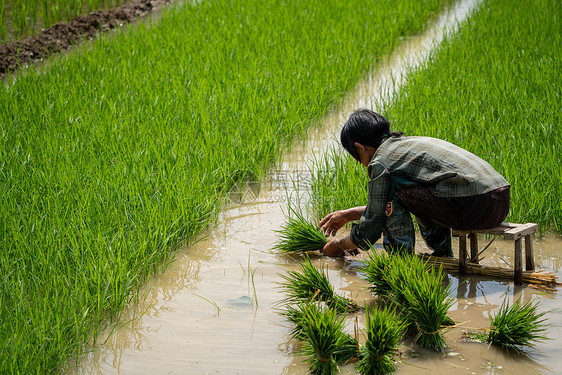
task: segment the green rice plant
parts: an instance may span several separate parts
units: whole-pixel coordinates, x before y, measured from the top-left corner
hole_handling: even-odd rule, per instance
[[[373,308],[374,309],[365,308],[366,314],[366,332],[367,332],[365,344],[361,347],[357,367],[358,371],[362,374],[387,374],[394,371],[398,368],[392,359],[398,354],[398,345],[403,336],[407,323],[395,315],[394,307],[387,306],[381,309]]]
[[[286,222],[282,227],[282,229],[275,232],[279,233],[279,239],[273,248],[283,253],[302,252],[321,250],[328,241],[325,235],[313,224],[305,219],[301,214],[294,212],[295,217],[287,217]]]
[[[362,206],[366,204],[367,198],[367,191],[368,175],[365,168],[340,147],[331,147],[325,153],[324,157],[315,159],[312,164],[312,175],[310,187],[311,192],[310,196],[311,200],[310,204],[314,213],[318,217],[323,217],[332,212],[358,206]]]
[[[546,318],[543,318],[546,312],[539,313],[537,310],[539,306],[538,301],[534,303],[532,301],[522,302],[520,297],[510,306],[508,306],[507,297],[503,302],[497,314],[490,318],[490,330],[487,336],[487,341],[491,344],[498,345],[503,348],[519,350],[520,346],[533,346],[534,342],[538,340],[545,340],[548,338],[544,334],[546,331]]]
[[[316,300],[325,302],[331,308],[340,313],[357,310],[356,304],[346,298],[335,293],[328,279],[326,271],[322,272],[313,266],[308,256],[301,264],[300,272],[291,270],[281,276],[285,281],[280,288],[289,296],[281,302],[286,303],[297,303],[303,300]]]
[[[368,258],[363,265],[362,270],[365,274],[367,280],[370,284],[369,289],[373,295],[380,296],[384,298],[389,298],[392,291],[392,288],[388,281],[387,273],[392,261],[392,256],[390,256],[385,252],[381,252],[371,248],[371,250],[368,254]]]
[[[304,303],[302,310],[302,319],[303,323],[302,332],[304,339],[301,351],[310,364],[310,373],[315,374],[330,375],[338,372],[338,364],[342,363],[356,356],[358,347],[357,341],[343,330],[345,319],[345,315],[339,315],[335,309],[323,308],[319,307],[316,303]]]

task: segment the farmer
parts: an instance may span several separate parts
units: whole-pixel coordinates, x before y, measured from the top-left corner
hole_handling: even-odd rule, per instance
[[[425,137],[404,136],[400,133],[391,133],[389,121],[381,115],[370,110],[362,109],[352,114],[341,131],[341,142],[344,148],[359,162],[367,168],[369,176],[367,205],[329,213],[319,224],[326,235],[333,235],[348,222],[360,220],[353,224],[350,235],[342,239],[332,239],[320,250],[327,256],[343,256],[346,250],[358,248],[366,249],[384,234],[383,243],[385,251],[399,253],[413,253],[415,241],[411,212],[417,219],[422,237],[433,251],[432,256],[452,257],[451,238],[451,228],[464,230],[490,228],[499,225],[508,214],[510,201],[510,184],[486,162],[468,151],[440,139]]]

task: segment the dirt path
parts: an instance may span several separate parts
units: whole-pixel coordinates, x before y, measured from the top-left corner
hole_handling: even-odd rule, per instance
[[[99,33],[108,31],[134,21],[175,0],[133,0],[116,9],[95,11],[84,16],[80,16],[67,23],[58,23],[36,36],[31,36],[19,41],[4,44],[0,46],[0,77],[15,71],[21,66],[26,66],[35,61],[40,60],[52,54],[68,50],[82,40],[92,38]]]

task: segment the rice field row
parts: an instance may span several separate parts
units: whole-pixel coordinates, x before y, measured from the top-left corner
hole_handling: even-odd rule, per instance
[[[370,3],[359,1],[298,1],[251,0],[245,1],[207,1],[196,5],[186,2],[164,14],[157,24],[146,22],[98,39],[71,54],[54,58],[40,70],[28,69],[7,82],[0,91],[0,270],[0,373],[40,373],[56,371],[69,358],[76,354],[133,299],[143,281],[168,263],[177,247],[194,240],[214,219],[231,186],[247,176],[262,175],[294,137],[301,134],[339,100],[404,35],[420,31],[446,0],[387,0]]]
[[[64,21],[68,21],[77,16],[101,9],[110,9],[126,2],[129,0],[0,0],[0,42],[13,39],[18,38],[41,31],[42,28],[48,28],[58,22]]]
[[[560,99],[561,95],[562,47],[561,25],[562,11],[559,2],[552,0],[529,1],[485,0],[458,33],[448,37],[425,65],[410,73],[406,85],[400,89],[391,103],[382,103],[374,109],[389,117],[393,131],[403,131],[408,135],[421,135],[441,138],[465,148],[486,160],[510,182],[512,191],[511,210],[507,220],[515,222],[538,222],[542,231],[562,230],[562,207],[558,199],[562,194],[562,154],[558,151],[562,148]],[[366,204],[366,170],[340,150],[327,151],[326,160],[317,164],[312,196],[316,213],[320,217],[332,211]]]

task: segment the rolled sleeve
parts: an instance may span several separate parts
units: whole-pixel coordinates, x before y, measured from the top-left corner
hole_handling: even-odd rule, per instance
[[[368,249],[370,244],[374,244],[381,236],[383,228],[385,216],[384,214],[386,205],[390,191],[391,181],[390,173],[386,168],[371,166],[370,171],[371,179],[368,183],[368,200],[366,208],[359,222],[353,224],[351,229],[350,238],[354,244],[363,249]]]

